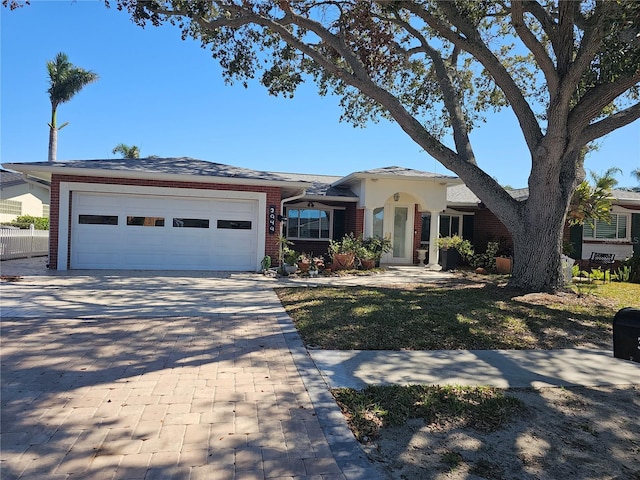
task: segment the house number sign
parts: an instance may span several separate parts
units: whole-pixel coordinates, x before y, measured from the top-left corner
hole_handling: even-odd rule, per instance
[[[276,232],[276,206],[271,205],[273,206],[269,206],[269,211],[268,224],[269,234],[275,234]]]

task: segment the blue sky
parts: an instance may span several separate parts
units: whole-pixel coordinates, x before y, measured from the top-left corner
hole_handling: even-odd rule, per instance
[[[0,163],[46,161],[50,104],[47,93],[46,62],[63,50],[75,65],[95,71],[101,78],[58,109],[58,123],[70,122],[58,135],[58,160],[113,158],[112,149],[119,143],[141,146],[142,155],[183,156],[263,170],[342,175],[355,171],[393,165],[447,174],[446,169],[423,151],[396,125],[385,120],[361,130],[339,121],[338,97],[319,97],[313,84],[304,85],[292,100],[272,97],[256,81],[246,89],[240,85],[225,86],[217,63],[193,41],[181,41],[178,29],[170,26],[141,28],[133,24],[126,13],[104,7],[101,1],[32,1],[31,5],[15,11],[0,8],[1,52]],[[526,187],[530,167],[529,156],[512,113],[502,112],[474,131],[472,137],[479,165],[501,183],[517,187]],[[628,174],[640,165],[640,125],[638,121],[604,138],[600,151],[591,154],[586,163],[587,169],[602,172],[612,166],[620,167],[625,174],[618,177],[620,186],[638,185]]]

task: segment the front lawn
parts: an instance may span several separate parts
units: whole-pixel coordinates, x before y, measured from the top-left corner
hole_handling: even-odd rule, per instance
[[[611,348],[612,320],[617,310],[625,306],[639,306],[640,284],[614,283],[598,286],[595,291],[582,296],[566,293],[558,295],[538,294],[522,295],[490,283],[462,284],[444,287],[435,285],[403,286],[392,288],[352,287],[326,287],[284,288],[275,290],[306,344],[328,349],[397,350],[472,349],[543,349],[568,348],[577,346]]]

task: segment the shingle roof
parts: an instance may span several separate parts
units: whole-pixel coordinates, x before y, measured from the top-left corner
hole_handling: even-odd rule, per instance
[[[355,172],[353,175],[385,175],[396,176],[417,177],[434,178],[453,179],[457,179],[458,177],[417,170],[413,169],[396,166],[385,167]]]
[[[447,202],[453,204],[477,204],[481,202],[479,198],[464,184],[447,187]],[[636,203],[640,202],[640,192],[628,191],[629,190],[614,189],[611,196],[619,203],[631,202]],[[515,200],[527,200],[529,192],[528,188],[521,188],[519,189],[506,190]]]
[[[4,169],[0,169],[0,186],[3,187],[20,184],[22,183],[26,183],[23,178],[21,173],[13,172],[8,171]]]
[[[260,171],[185,157],[176,158],[150,158],[130,159],[126,158],[110,159],[82,160],[58,161],[54,163],[42,162],[29,163],[30,166],[40,166],[75,169],[91,169],[108,170],[116,172],[128,172],[151,173],[213,177],[261,180],[290,181],[282,175],[274,172]]]
[[[358,198],[356,194],[352,192],[349,188],[343,187],[335,187],[331,185],[342,178],[338,176],[320,175],[289,173],[281,173],[279,174],[292,180],[290,181],[297,181],[310,182],[311,186],[307,187],[306,196],[342,197],[349,198]]]

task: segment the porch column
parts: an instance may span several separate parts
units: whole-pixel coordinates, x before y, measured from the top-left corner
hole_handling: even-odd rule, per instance
[[[440,220],[439,216],[441,211],[430,211],[430,227],[429,250],[429,262],[426,266],[427,269],[440,271],[443,268],[438,264],[439,256],[438,241]]]
[[[363,238],[373,237],[373,209],[369,208],[364,208],[363,231]]]

